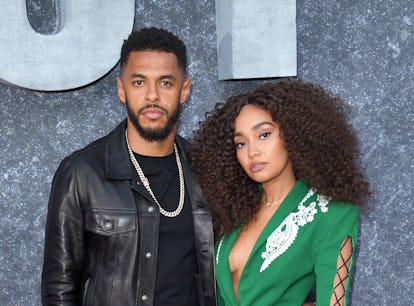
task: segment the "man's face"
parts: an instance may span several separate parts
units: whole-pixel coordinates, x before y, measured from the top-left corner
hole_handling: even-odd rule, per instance
[[[122,103],[126,104],[128,116],[128,123],[133,125],[142,138],[148,141],[159,141],[164,139],[173,132],[175,132],[176,124],[179,114],[179,105],[184,103],[189,94],[191,83],[191,79],[185,79],[184,72],[178,67],[176,55],[172,53],[153,51],[135,51],[130,53],[128,60],[126,64],[121,72],[121,76],[117,79],[118,89],[118,95]]]

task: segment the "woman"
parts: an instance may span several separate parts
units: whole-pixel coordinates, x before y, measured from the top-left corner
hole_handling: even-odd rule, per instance
[[[355,134],[347,120],[347,116],[341,100],[317,86],[294,79],[262,85],[252,93],[231,97],[223,104],[218,104],[201,125],[193,141],[192,162],[212,211],[217,241],[216,246],[216,268],[219,299],[219,305],[302,305],[312,289],[316,286],[316,305],[346,305],[349,293],[350,277],[357,238],[359,211],[358,205],[366,204],[370,195],[369,187],[358,164],[358,144]]]

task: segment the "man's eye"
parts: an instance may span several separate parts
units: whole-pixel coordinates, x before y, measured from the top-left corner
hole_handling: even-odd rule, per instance
[[[135,85],[140,86],[144,83],[143,82],[142,80],[135,80],[134,83]]]
[[[172,84],[168,81],[164,81],[166,80],[162,81],[161,80],[161,85],[164,86],[169,86]]]
[[[270,132],[267,132],[260,134],[259,138],[261,139],[265,139],[269,137],[271,133]]]

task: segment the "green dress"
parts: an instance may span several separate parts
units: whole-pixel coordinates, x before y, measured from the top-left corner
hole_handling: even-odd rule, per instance
[[[229,254],[240,232],[240,229],[233,231],[216,243],[216,270],[218,290],[218,306],[234,306],[238,305],[253,306],[265,306],[269,305],[288,306],[302,305],[312,288],[316,286],[317,306],[328,306],[333,289],[333,284],[337,269],[337,262],[341,244],[347,236],[351,237],[354,251],[357,239],[359,212],[359,208],[353,204],[332,201],[317,194],[302,181],[298,181],[269,221],[258,238],[242,272],[238,287],[239,305],[235,299],[228,259]],[[349,293],[350,275],[349,271],[347,286],[345,293],[345,306]],[[352,256],[350,270],[352,269]]]

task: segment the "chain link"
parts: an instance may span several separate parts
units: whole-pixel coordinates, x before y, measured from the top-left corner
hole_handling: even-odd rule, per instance
[[[174,149],[179,176],[179,203],[177,209],[171,212],[164,210],[156,198],[150,186],[149,181],[143,172],[130,147],[127,137],[127,130],[125,136],[129,154],[131,161],[140,179],[144,186],[151,196],[157,205],[159,209],[160,213],[166,217],[170,217],[170,218],[178,216],[182,210],[184,205],[185,193],[185,187],[183,171],[181,162],[176,144],[174,142]]]

